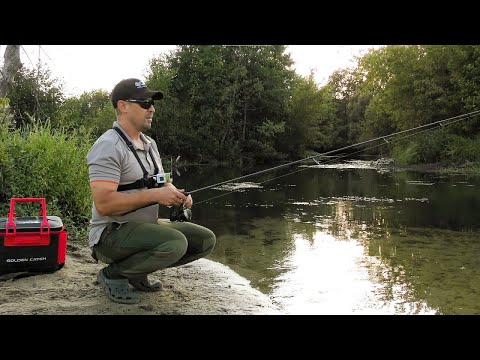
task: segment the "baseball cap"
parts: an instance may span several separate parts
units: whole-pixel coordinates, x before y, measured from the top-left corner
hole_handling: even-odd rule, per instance
[[[120,100],[128,100],[132,99],[139,100],[146,100],[151,98],[153,100],[159,100],[163,98],[163,93],[159,91],[150,91],[144,83],[144,82],[138,79],[134,78],[127,79],[123,79],[116,85],[112,91],[111,96],[113,106],[117,109],[117,102]]]

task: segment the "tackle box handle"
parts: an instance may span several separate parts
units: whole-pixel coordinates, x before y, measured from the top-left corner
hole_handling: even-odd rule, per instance
[[[44,236],[44,228],[47,227],[47,237],[50,233],[50,225],[47,218],[46,206],[46,202],[45,198],[11,198],[10,205],[10,209],[8,217],[8,220],[6,224],[6,236],[12,235],[16,237],[16,224],[14,220],[16,216],[14,209],[15,209],[15,203],[20,203],[20,202],[24,203],[29,202],[41,202],[42,212],[41,214],[43,217],[40,227],[40,237]],[[13,232],[8,230],[11,226]]]

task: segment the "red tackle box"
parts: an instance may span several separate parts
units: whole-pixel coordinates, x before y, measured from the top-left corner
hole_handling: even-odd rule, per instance
[[[67,233],[61,219],[56,216],[47,216],[45,198],[12,198],[10,204],[10,210],[7,218],[0,218],[0,274],[29,271],[34,272],[53,272],[62,268],[65,262],[67,241]],[[42,210],[40,216],[16,217],[15,210],[15,203],[25,203],[27,202],[40,202]]]

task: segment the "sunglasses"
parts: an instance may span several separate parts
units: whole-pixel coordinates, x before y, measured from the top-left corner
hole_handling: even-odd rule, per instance
[[[148,109],[152,106],[154,105],[154,100],[141,100],[133,99],[124,100],[127,102],[135,103],[137,104],[144,109]]]

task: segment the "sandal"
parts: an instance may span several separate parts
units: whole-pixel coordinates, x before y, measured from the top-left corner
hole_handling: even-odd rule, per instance
[[[128,280],[131,285],[137,289],[141,291],[150,292],[154,292],[162,290],[163,287],[161,282],[159,281],[150,282],[147,275],[142,275],[142,276],[134,278],[129,278]]]
[[[97,275],[97,279],[99,283],[104,289],[106,293],[110,300],[117,303],[130,304],[135,304],[140,302],[140,298],[139,295],[131,290],[128,284],[128,279],[109,279],[105,277],[103,269],[101,269]]]

